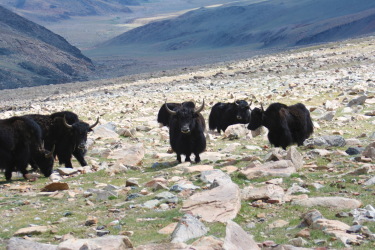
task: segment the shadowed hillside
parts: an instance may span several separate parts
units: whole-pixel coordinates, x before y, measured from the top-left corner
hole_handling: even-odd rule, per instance
[[[234,46],[250,45],[254,49],[262,49],[272,47],[289,47],[314,43],[333,41],[368,34],[375,31],[375,2],[370,0],[312,0],[294,1],[272,0],[254,3],[254,1],[245,1],[215,8],[202,8],[198,10],[189,12],[176,18],[152,23],[125,33],[101,45],[102,47],[123,46],[129,46],[133,50],[133,45],[143,44],[142,51],[146,48],[151,51],[167,51],[202,48],[213,49]]]
[[[0,89],[42,85],[68,82],[75,81],[86,80],[93,67],[91,60],[83,55],[77,48],[69,44],[66,40],[43,27],[32,22],[0,6],[0,31],[1,35],[0,40]]]

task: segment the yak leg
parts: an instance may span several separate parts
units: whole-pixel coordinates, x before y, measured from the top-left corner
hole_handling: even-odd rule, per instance
[[[10,157],[11,153],[7,151],[0,148],[0,169],[5,169],[5,177],[7,181],[10,181],[12,176],[12,172],[14,168],[13,165],[14,165],[12,162]]]
[[[59,160],[59,164],[61,165],[64,164],[66,168],[73,168],[71,161],[72,153],[72,151],[66,149],[64,150],[59,150],[59,152],[57,152],[57,156]]]
[[[38,164],[32,159],[31,159],[29,163],[31,166],[33,170],[33,171],[37,171],[39,168]]]
[[[73,151],[73,155],[77,160],[80,164],[82,166],[86,166],[87,164],[87,163],[84,158],[84,154],[81,152],[82,151],[78,149],[78,150]]]
[[[185,162],[191,162],[190,155],[190,153],[186,154]]]
[[[195,162],[198,163],[201,161],[199,154],[200,153],[194,153],[195,155]]]
[[[9,169],[6,169],[5,173],[5,177],[7,181],[11,181],[12,173],[12,168],[7,168]]]
[[[181,154],[177,153],[177,160],[180,164],[181,162]]]
[[[17,150],[15,155],[17,155],[16,159],[15,157],[15,162],[16,170],[21,172],[24,178],[27,179],[27,176],[28,172],[26,169],[30,160],[30,151],[29,147],[25,147],[25,148]]]

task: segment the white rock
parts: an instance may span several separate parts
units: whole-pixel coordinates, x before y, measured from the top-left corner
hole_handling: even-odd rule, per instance
[[[179,222],[176,227],[171,236],[172,240],[170,241],[173,243],[180,243],[185,242],[191,239],[199,237],[205,235],[208,231],[208,229],[204,226],[205,225],[201,222],[195,217],[189,214],[185,214]]]
[[[224,240],[224,244],[223,246],[224,250],[247,250],[251,249],[252,250],[256,250],[260,249],[257,244],[253,239],[252,236],[247,233],[236,223],[232,221],[228,221],[227,224],[226,231],[226,235]]]

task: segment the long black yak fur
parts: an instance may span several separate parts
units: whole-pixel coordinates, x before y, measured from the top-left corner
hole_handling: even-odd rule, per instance
[[[46,149],[50,149],[55,145],[54,155],[58,158],[60,164],[64,164],[65,167],[72,168],[71,159],[73,155],[77,159],[81,166],[86,166],[87,164],[84,158],[87,150],[86,149],[87,135],[98,122],[91,126],[87,123],[79,120],[78,115],[69,111],[64,111],[60,112],[57,112],[50,115],[30,114],[25,116],[32,119],[41,126]],[[37,168],[33,162],[32,164],[33,168]]]
[[[249,123],[250,119],[250,105],[244,100],[238,100],[232,103],[225,103],[219,102],[214,105],[211,110],[209,117],[209,130],[213,130],[217,129],[218,134],[219,133],[226,130],[228,126],[235,124],[245,124]]]
[[[300,147],[303,143],[312,134],[314,129],[310,114],[305,105],[299,103],[290,106],[280,103],[272,103],[264,112],[263,108],[255,108],[251,113],[251,118],[247,129],[254,130],[261,126],[265,126],[269,130],[268,137],[269,142],[276,147],[282,147],[284,150],[288,146],[296,143]]]
[[[165,104],[163,104],[160,108],[158,112],[157,121],[159,123],[165,126],[169,127],[169,125],[170,119],[172,115],[167,111]],[[167,103],[169,109],[173,111],[180,107],[183,104],[179,103]]]
[[[205,121],[203,117],[200,113],[204,107],[204,101],[201,107],[197,111],[195,108],[195,104],[192,102],[184,102],[180,107],[175,110],[170,110],[168,104],[165,104],[168,111],[171,115],[169,126],[170,144],[173,150],[177,155],[177,161],[181,162],[181,154],[186,155],[185,161],[191,161],[190,156],[193,153],[195,156],[195,162],[200,162],[200,155],[206,148],[206,139],[204,134],[205,128]]]
[[[11,180],[12,172],[15,171],[20,171],[26,180],[28,172],[26,169],[30,161],[33,161],[37,163],[42,173],[47,177],[51,175],[53,170],[54,158],[52,153],[44,149],[43,145],[41,129],[38,124],[31,119],[24,117],[13,117],[8,119],[0,120],[0,169],[5,169],[5,177],[7,181]]]

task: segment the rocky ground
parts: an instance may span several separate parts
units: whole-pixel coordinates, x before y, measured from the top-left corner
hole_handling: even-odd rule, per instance
[[[74,169],[65,169],[55,164],[56,172],[49,178],[40,177],[36,182],[25,182],[16,172],[11,183],[0,182],[0,214],[2,221],[0,228],[1,246],[16,249],[26,246],[30,249],[76,249],[85,248],[124,249],[133,247],[141,249],[372,249],[375,245],[374,171],[375,149],[375,37],[370,37],[211,66],[205,66],[198,69],[114,79],[110,81],[103,81],[61,85],[0,92],[2,103],[0,118],[30,113],[46,114],[63,110],[73,110],[84,120],[91,123],[100,115],[100,124],[89,137],[88,167],[81,167],[74,160]],[[168,128],[159,126],[156,120],[157,111],[164,102],[193,100],[199,104],[205,99],[206,108],[202,113],[207,120],[212,105],[219,101],[232,101],[236,99],[253,100],[252,107],[278,102],[289,104],[303,102],[311,112],[315,127],[314,135],[301,147],[289,147],[287,151],[272,147],[267,141],[266,130],[251,132],[242,125],[230,126],[224,134],[207,131],[207,151],[201,155],[201,164],[177,163],[175,154],[169,151]]]

